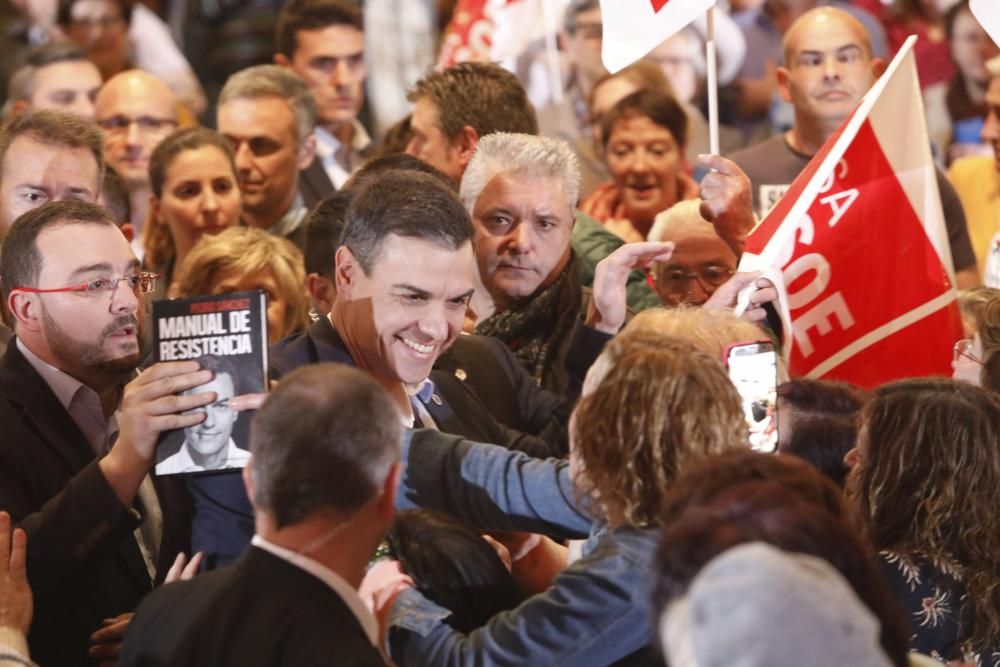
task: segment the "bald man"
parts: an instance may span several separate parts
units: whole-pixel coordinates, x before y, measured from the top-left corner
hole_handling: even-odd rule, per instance
[[[847,12],[831,7],[822,7],[805,13],[793,23],[785,33],[783,49],[784,66],[777,68],[777,81],[782,98],[794,107],[795,123],[791,130],[728,156],[748,174],[753,186],[754,204],[761,218],[774,206],[813,156],[849,116],[885,68],[885,62],[873,56],[870,38],[863,24]],[[938,182],[958,288],[970,287],[979,283],[976,259],[972,249],[960,200],[944,174],[938,170]]]
[[[681,304],[701,305],[713,294],[715,290],[735,273],[737,265],[737,257],[727,243],[718,236],[712,223],[704,219],[700,213],[700,199],[682,201],[657,215],[647,239],[651,241],[672,242],[676,245],[669,261],[655,264],[652,271],[656,290],[663,304],[672,307]]]
[[[154,148],[178,126],[177,102],[169,87],[160,79],[142,70],[128,70],[109,79],[99,91],[95,103],[97,121],[103,132],[105,157],[109,166],[113,167],[125,180],[129,189],[132,214],[131,221],[136,233],[133,248],[139,253],[137,246],[142,226],[146,218],[150,191],[148,171],[149,158]]]

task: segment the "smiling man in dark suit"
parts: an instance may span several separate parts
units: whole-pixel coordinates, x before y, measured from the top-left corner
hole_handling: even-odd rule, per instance
[[[94,204],[71,200],[47,204],[18,217],[4,240],[0,260],[0,281],[16,334],[0,363],[0,506],[29,537],[27,568],[35,598],[35,616],[29,639],[32,654],[41,665],[93,665],[88,656],[113,657],[132,610],[157,581],[161,581],[188,536],[184,503],[167,485],[154,484],[148,476],[160,432],[201,422],[203,414],[182,414],[216,400],[212,392],[177,397],[174,393],[207,382],[212,375],[193,362],[158,363],[135,377],[144,320],[143,294],[153,286],[109,213]],[[100,642],[92,645],[91,634],[101,629]]]
[[[254,419],[251,438],[252,461],[242,475],[255,509],[255,533],[251,547],[235,565],[161,588],[142,604],[127,635],[119,665],[210,665],[221,667],[252,665],[350,665],[356,667],[384,665],[376,648],[377,624],[356,592],[369,561],[393,520],[396,489],[400,473],[402,428],[391,399],[369,374],[343,365],[317,364],[292,372],[268,398]]]

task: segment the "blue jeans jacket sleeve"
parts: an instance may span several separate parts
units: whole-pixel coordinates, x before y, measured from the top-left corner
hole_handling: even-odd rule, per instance
[[[444,621],[451,614],[413,589],[406,589],[397,598],[390,612],[389,649],[392,658],[399,667],[514,667],[541,665],[556,667],[594,667],[612,664],[645,648],[651,637],[646,579],[650,559],[657,543],[654,530],[632,531],[626,536],[603,535],[587,541],[592,551],[558,575],[552,588],[527,600],[514,610],[498,614],[484,626],[467,635],[457,632]]]
[[[404,510],[419,507],[444,511],[480,528],[514,530],[542,533],[560,539],[573,539],[587,537],[594,521],[579,505],[573,491],[567,462],[554,459],[536,459],[498,446],[471,442],[432,430],[416,430],[406,434],[403,447],[405,468],[397,495],[397,507]]]

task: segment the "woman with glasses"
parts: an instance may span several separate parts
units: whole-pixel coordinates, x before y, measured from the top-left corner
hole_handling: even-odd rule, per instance
[[[676,306],[682,303],[701,305],[725,282],[736,272],[737,259],[731,248],[718,236],[713,225],[702,217],[699,210],[701,199],[693,199],[680,202],[658,215],[648,237],[649,241],[673,242],[675,247],[669,261],[655,264],[651,271],[655,289],[664,305]]]
[[[994,395],[972,384],[941,379],[918,379],[893,383],[877,389],[864,411],[856,449],[848,456],[853,465],[847,486],[871,544],[879,553],[879,561],[894,594],[910,621],[911,649],[948,662],[974,658],[976,665],[1000,666],[1000,524],[997,519],[996,494],[1000,484],[1000,403]]]
[[[220,134],[201,128],[186,128],[173,133],[156,146],[150,158],[149,173],[152,197],[149,217],[144,228],[144,265],[162,276],[162,285],[157,291],[158,296],[166,295],[175,278],[174,269],[182,264],[190,251],[203,235],[212,235],[238,223],[241,209],[241,198],[231,147]]]
[[[968,313],[963,312],[963,322],[968,315],[967,331],[970,324],[972,328],[972,334],[956,342],[953,349],[953,378],[966,381],[986,387],[992,391],[1000,391],[1000,356],[994,354],[1000,347],[1000,298],[990,292],[981,303],[976,304],[975,310]],[[963,311],[967,310],[968,295],[960,294],[959,301]]]

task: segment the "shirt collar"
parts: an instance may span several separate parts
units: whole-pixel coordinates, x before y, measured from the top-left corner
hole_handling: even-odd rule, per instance
[[[299,228],[305,219],[308,212],[301,194],[297,193],[288,211],[273,225],[267,230],[273,235],[287,238],[289,236]]]
[[[191,456],[187,444],[186,439],[177,454],[177,470],[181,472],[197,472],[207,470],[194,462]],[[229,464],[245,463],[250,458],[250,453],[238,447],[230,436],[227,445],[227,450],[226,459],[227,467],[233,467]]]
[[[57,397],[64,409],[69,410],[69,406],[79,390],[86,387],[81,382],[64,372],[41,359],[24,344],[21,339],[17,337],[16,344],[19,350],[28,362],[34,368]]]
[[[435,385],[429,377],[421,382],[413,385],[403,385],[408,396],[417,398],[423,403],[427,403],[432,397],[435,390]]]
[[[342,142],[334,135],[323,127],[317,126],[314,131],[316,138],[316,152],[323,159],[334,156],[343,146]],[[355,118],[352,122],[353,132],[349,148],[354,152],[360,152],[366,150],[373,142],[363,125]]]
[[[270,542],[261,536],[256,534],[252,538],[251,544],[279,558],[319,579],[329,586],[345,603],[358,621],[373,646],[378,646],[378,627],[375,619],[367,608],[355,589],[334,571],[315,560]]]

